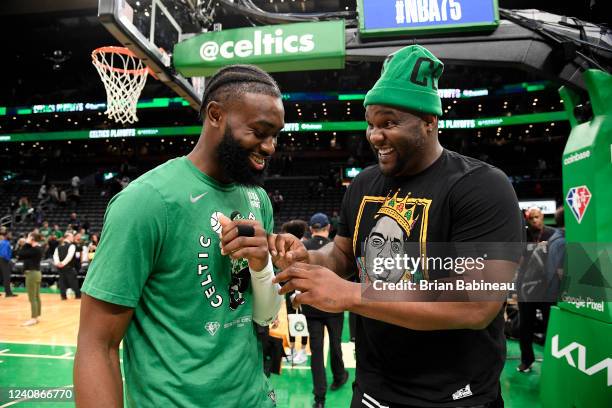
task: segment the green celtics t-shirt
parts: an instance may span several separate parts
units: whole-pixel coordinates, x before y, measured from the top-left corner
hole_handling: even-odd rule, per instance
[[[200,171],[185,157],[171,160],[141,176],[111,200],[106,213],[101,240],[83,286],[83,292],[97,299],[134,308],[134,315],[125,335],[123,353],[127,404],[132,407],[160,406],[171,407],[274,407],[274,396],[263,373],[261,348],[252,320],[252,291],[247,261],[234,261],[220,253],[218,215],[222,213],[228,217],[254,219],[261,222],[268,233],[273,231],[273,215],[269,199],[263,189],[218,183]]]

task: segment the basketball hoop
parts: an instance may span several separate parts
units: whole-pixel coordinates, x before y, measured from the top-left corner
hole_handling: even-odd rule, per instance
[[[107,107],[105,114],[112,119],[123,124],[139,121],[136,115],[137,103],[146,82],[147,76],[151,71],[133,52],[126,48],[111,46],[96,48],[92,53],[92,62],[99,74],[105,86],[107,98]]]

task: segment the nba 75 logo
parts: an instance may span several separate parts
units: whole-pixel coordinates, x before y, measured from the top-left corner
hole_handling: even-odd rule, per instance
[[[581,222],[586,211],[588,205],[591,199],[591,194],[587,186],[583,184],[583,186],[574,187],[569,189],[566,199],[567,203],[579,224]]]

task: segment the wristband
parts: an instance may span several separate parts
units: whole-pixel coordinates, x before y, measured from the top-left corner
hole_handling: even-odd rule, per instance
[[[274,273],[273,265],[271,257],[268,254],[268,262],[266,266],[261,270],[259,271],[254,271],[249,265],[249,270],[251,274],[258,278],[265,277],[269,275],[269,274],[273,275]]]

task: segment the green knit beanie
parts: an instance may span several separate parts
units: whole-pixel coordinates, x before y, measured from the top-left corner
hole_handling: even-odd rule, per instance
[[[430,51],[420,45],[413,45],[404,48],[388,56],[384,63],[381,76],[374,86],[365,97],[364,106],[373,105],[384,105],[397,107],[442,116],[442,105],[438,92],[438,80],[442,73],[444,66]]]

